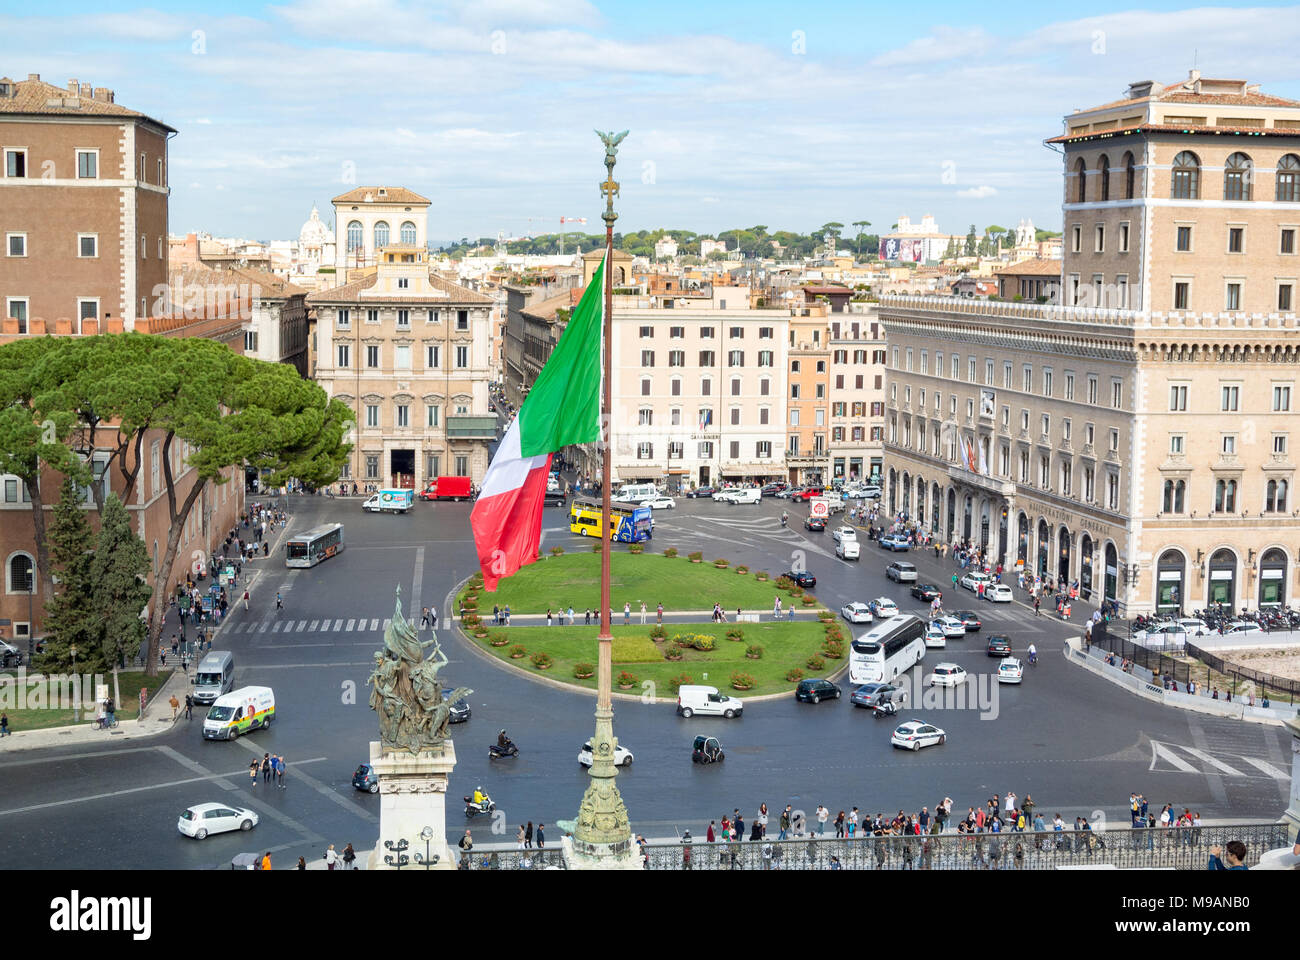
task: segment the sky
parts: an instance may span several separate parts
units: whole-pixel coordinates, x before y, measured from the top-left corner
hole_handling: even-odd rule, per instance
[[[809,231],[828,221],[871,221],[868,232],[887,232],[900,215],[932,214],[949,233],[1029,218],[1039,227],[1060,229],[1060,156],[1044,145],[1071,111],[1120,98],[1133,80],[1176,82],[1195,64],[1204,75],[1250,79],[1272,94],[1300,99],[1294,52],[1300,45],[1300,7],[1281,4],[1196,7],[1152,0],[1139,8],[1099,0],[1070,8],[1026,0],[1003,0],[999,4],[638,0],[302,0],[139,4],[66,0],[49,8],[0,0],[0,74],[23,80],[31,72],[61,86],[71,78],[114,89],[118,102],[176,127],[170,149],[171,229],[264,240],[295,238],[314,203],[332,221],[331,198],[357,185],[403,185],[431,199],[429,233],[433,240],[555,232],[562,216],[588,218],[563,229],[601,230],[603,149],[593,130],[631,131],[619,149],[619,230],[681,228],[707,234],[738,225]]]

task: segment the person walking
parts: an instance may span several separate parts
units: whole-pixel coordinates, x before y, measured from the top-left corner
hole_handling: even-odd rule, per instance
[[[568,623],[571,627],[575,622],[575,618],[574,611],[572,605],[570,605],[567,610]]]
[[[473,842],[470,830],[468,828],[458,843],[459,848],[466,854],[471,853],[473,846]]]
[[[350,842],[345,845],[342,856],[344,866],[344,870],[351,870],[355,869],[356,854]]]
[[[250,780],[250,786],[256,788],[259,765],[258,761],[255,758],[250,764],[249,772]]]
[[[305,871],[307,868],[305,857],[301,856],[298,859],[296,866],[296,869]]]
[[[272,865],[270,851],[267,851],[264,855],[261,862],[260,869],[264,871],[269,871],[272,869]]]
[[[11,735],[9,728],[9,719],[6,712],[0,712],[0,737]]]
[[[640,621],[641,625],[646,625],[647,609],[646,602],[642,601],[640,603]]]
[[[422,611],[421,627],[430,626],[430,612],[429,607],[425,606]],[[494,616],[496,616],[498,611],[494,605]]]
[[[546,614],[546,623],[547,627],[551,627],[553,620],[552,610],[548,607]]]
[[[791,817],[792,807],[788,804],[784,811],[782,811],[779,820],[779,833],[778,840],[786,840],[791,826]]]
[[[285,787],[284,778],[286,767],[286,762],[283,756],[277,756],[275,759],[275,774],[277,782],[277,786],[283,790]]]
[[[526,846],[526,837],[524,825],[519,825],[516,837],[518,845],[518,849],[523,850]]]
[[[630,625],[630,621],[631,609],[630,602],[625,602],[623,614],[624,625],[626,626]]]
[[[261,764],[261,769],[264,783],[270,783],[273,773],[273,763],[271,755],[265,752]]]
[[[829,817],[829,811],[823,805],[819,803],[816,813],[816,817],[818,824],[818,835],[824,835],[826,823]]]
[[[657,604],[657,623],[662,625],[663,619],[663,606],[661,602]]]
[[[537,845],[538,849],[544,848],[544,824],[539,822],[536,833]]]
[[[245,608],[246,612],[249,610],[250,594],[248,590],[246,589],[243,594],[243,601]]]
[[[326,852],[324,856],[327,871],[334,871],[338,857],[333,844],[329,844]]]
[[[172,717],[173,723],[177,718],[180,705],[180,702],[173,693],[168,702],[172,709]]]
[[[533,838],[534,830],[532,821],[528,821],[525,828],[524,838],[525,842],[524,845],[526,849],[531,849],[533,845]]]
[[[185,718],[188,720],[192,720],[192,711],[194,703],[194,699],[192,694],[187,692],[185,699]]]

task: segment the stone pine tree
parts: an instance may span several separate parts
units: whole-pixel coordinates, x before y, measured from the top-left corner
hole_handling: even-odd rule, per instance
[[[150,571],[150,561],[146,545],[132,530],[130,514],[115,494],[111,493],[106,497],[99,533],[90,567],[94,619],[99,630],[98,641],[101,656],[110,664],[122,665],[136,656],[147,635],[146,623],[141,616],[153,591],[146,579]]]
[[[71,477],[66,477],[47,528],[49,556],[57,582],[56,591],[46,602],[44,624],[44,649],[33,664],[38,670],[50,673],[69,673],[73,668],[72,646],[76,647],[76,670],[93,672],[105,666],[98,640],[100,630],[93,604],[92,552],[95,545],[95,537],[87,518],[82,494]]]

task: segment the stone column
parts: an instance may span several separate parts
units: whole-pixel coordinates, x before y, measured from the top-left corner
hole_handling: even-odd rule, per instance
[[[397,842],[404,839],[410,844],[404,852],[409,859],[407,869],[426,869],[415,861],[417,851],[424,857],[426,842],[421,835],[426,826],[434,833],[428,845],[431,854],[440,857],[433,870],[455,869],[457,863],[455,854],[447,842],[445,804],[448,778],[455,765],[454,743],[448,740],[443,742],[440,749],[411,754],[406,751],[384,750],[379,740],[370,743],[370,763],[380,780],[380,827],[378,841],[368,860],[367,870],[389,870],[397,868],[384,862],[385,855],[396,858],[399,854],[384,847],[385,841]]]

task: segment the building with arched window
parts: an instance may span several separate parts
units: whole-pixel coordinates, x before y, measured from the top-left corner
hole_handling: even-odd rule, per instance
[[[428,241],[427,224],[429,200],[404,187],[369,186],[356,188],[334,198],[335,224],[344,226],[344,243],[337,245],[335,267],[340,285],[348,279],[347,271],[373,267],[378,263],[379,250],[394,243],[393,223],[400,224],[396,234],[397,242],[404,246],[426,249]]]
[[[1086,599],[1113,599],[1124,612],[1199,608],[1215,602],[1251,607],[1290,602],[1300,588],[1300,511],[1290,494],[1298,463],[1291,443],[1300,383],[1296,278],[1300,273],[1300,102],[1269,95],[1244,81],[1203,78],[1194,70],[1185,82],[1133,84],[1123,99],[1069,114],[1049,145],[1062,152],[1064,250],[1055,302],[1037,303],[1028,283],[1003,285],[1004,302],[887,295],[878,309],[886,334],[885,503],[902,504],[922,480],[929,488],[927,524],[942,540],[971,540],[1005,565],[1078,584]],[[944,359],[926,369],[906,362],[925,350]]]

